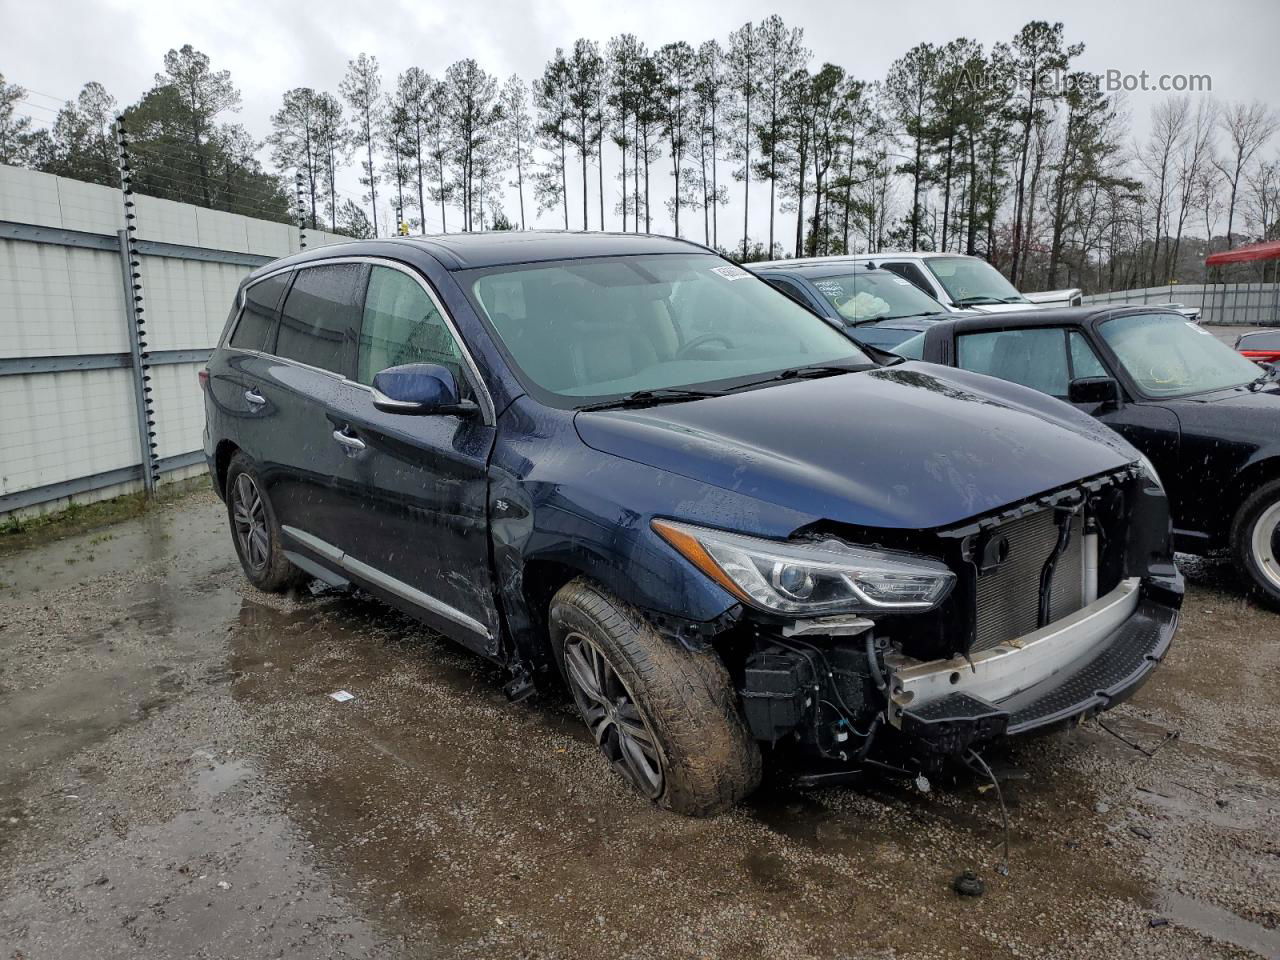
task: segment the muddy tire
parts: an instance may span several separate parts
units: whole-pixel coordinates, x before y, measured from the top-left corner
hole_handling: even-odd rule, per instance
[[[233,542],[247,579],[258,589],[268,592],[283,592],[304,583],[309,577],[284,556],[280,527],[276,515],[257,472],[251,461],[241,453],[236,453],[230,462],[227,473],[225,499]]]
[[[722,662],[714,652],[694,652],[662,636],[633,609],[581,578],[561,588],[551,600],[549,626],[556,659],[580,712],[611,766],[639,793],[663,807],[688,816],[709,816],[727,809],[757,788],[761,777],[761,754],[739,714],[736,691]]]
[[[1274,608],[1280,609],[1280,479],[1263,485],[1246,499],[1237,511],[1232,523],[1230,539],[1232,552],[1238,565],[1249,580],[1253,593],[1261,600]]]

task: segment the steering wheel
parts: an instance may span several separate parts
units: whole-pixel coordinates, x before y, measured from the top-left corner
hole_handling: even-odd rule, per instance
[[[707,343],[717,342],[722,343],[726,349],[735,349],[735,344],[725,334],[712,332],[700,335],[686,343],[676,351],[673,359],[683,359],[688,352]]]

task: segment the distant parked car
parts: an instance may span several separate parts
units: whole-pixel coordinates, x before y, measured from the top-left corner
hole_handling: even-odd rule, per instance
[[[929,323],[962,314],[943,305],[897,274],[849,262],[801,261],[792,266],[752,266],[752,272],[847,333],[860,343],[887,350],[922,331]]]
[[[1177,549],[1198,555],[1226,546],[1261,597],[1280,607],[1280,367],[1266,372],[1176,312],[1148,307],[1094,307],[967,318],[938,323],[895,350],[902,356],[945,364],[1023,384],[1073,403],[1127,438],[1152,461],[1169,491]]]
[[[1259,364],[1265,366],[1280,362],[1280,331],[1256,331],[1243,334],[1236,339],[1235,347],[1242,355]]]
[[[1037,305],[1027,296],[1019,292],[999,271],[986,261],[976,257],[951,253],[909,252],[886,252],[874,254],[857,254],[824,258],[781,260],[755,264],[756,269],[791,267],[821,263],[829,266],[846,266],[851,263],[888,270],[911,282],[931,297],[951,310],[968,310],[983,313],[1033,308]],[[1035,294],[1039,298],[1046,298],[1049,305],[1080,305],[1081,291],[1072,289]]]

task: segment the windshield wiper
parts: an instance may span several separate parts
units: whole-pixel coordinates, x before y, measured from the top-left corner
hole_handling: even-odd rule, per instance
[[[637,391],[616,398],[592,403],[576,408],[580,411],[591,411],[655,405],[664,403],[694,400],[724,395],[719,391],[713,391],[682,388],[657,388]]]
[[[733,390],[741,390],[772,383],[800,379],[816,378],[856,372],[873,368],[865,364],[814,364],[785,369],[767,377],[738,385]]]
[[[1005,303],[1006,301],[993,297],[981,295],[976,295],[957,299],[952,302],[958,305],[972,305],[995,304]]]
[[[1246,385],[1253,393],[1265,386],[1269,383],[1280,379],[1280,364],[1274,364],[1264,374]]]

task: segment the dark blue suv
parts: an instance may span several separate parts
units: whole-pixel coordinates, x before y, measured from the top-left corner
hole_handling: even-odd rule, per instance
[[[263,267],[245,279],[205,376],[208,459],[247,578],[261,590],[284,590],[310,577],[378,596],[509,669],[513,699],[563,680],[610,765],[642,795],[681,813],[708,814],[735,802],[759,783],[763,752],[783,754],[806,783],[843,778],[867,762],[925,774],[999,740],[1107,709],[1140,685],[1170,645],[1183,587],[1171,560],[1167,502],[1150,466],[1126,442],[1071,406],[1013,383],[920,363],[876,360],[803,306],[705,248],[677,240],[626,235],[512,233],[357,242],[302,253]]]

